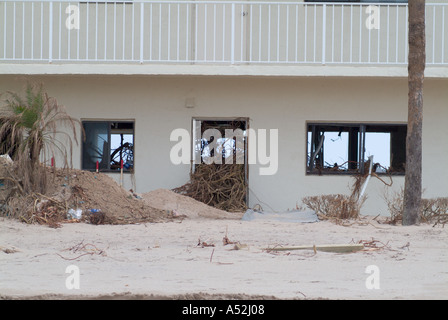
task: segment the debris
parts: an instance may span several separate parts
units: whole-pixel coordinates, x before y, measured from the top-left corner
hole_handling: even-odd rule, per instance
[[[180,187],[173,189],[174,192],[184,195],[211,206],[225,211],[236,212],[244,211],[247,209],[246,202],[246,198],[247,186],[245,178],[245,170],[243,164],[200,164],[195,167],[195,171],[190,174],[190,182]]]
[[[236,244],[239,242],[235,241],[230,241],[228,237],[226,236],[224,237],[223,238],[223,244],[224,246],[230,244]]]
[[[236,243],[233,248],[233,250],[240,250],[248,248],[248,245],[239,243]]]
[[[345,253],[349,253],[359,251],[365,248],[363,244],[340,244],[338,245],[313,245],[303,246],[281,247],[265,248],[262,250],[271,251],[283,251],[304,250],[311,250],[324,252]]]
[[[208,243],[204,241],[201,242],[200,238],[199,237],[197,246],[199,246],[203,248],[206,247],[214,247],[216,246],[212,243]]]
[[[65,250],[70,252],[73,253],[83,252],[83,253],[73,258],[68,258],[63,256],[58,253],[55,253],[59,256],[65,260],[76,260],[83,256],[88,255],[96,255],[105,256],[106,254],[104,250],[98,249],[95,245],[88,243],[84,244],[84,240],[81,241],[81,242],[77,244],[72,247]]]
[[[100,210],[96,210],[92,211],[92,209],[89,216],[90,223],[96,225],[103,224],[105,219],[105,213],[104,213]]]
[[[187,216],[187,215],[179,213],[177,210],[172,210],[172,213],[173,217],[178,218],[186,218]]]
[[[390,249],[388,242],[385,244],[378,240],[376,240],[372,238],[371,240],[359,240],[357,243],[357,244],[361,244],[366,248],[365,251],[375,251],[380,250],[385,248]],[[354,242],[353,239],[352,242]]]
[[[330,195],[310,196],[305,197],[301,200],[308,208],[314,211],[321,220],[342,219],[354,219],[359,217],[359,212],[362,202],[362,201],[359,202],[357,197],[340,194],[328,194]]]
[[[69,209],[67,215],[67,219],[73,219],[80,220],[82,217],[82,209],[78,209],[74,210],[75,209]]]
[[[67,170],[51,168],[46,170],[55,170],[53,177],[53,182],[49,184],[48,190],[45,194],[35,193],[24,194],[20,192],[10,197],[2,208],[6,208],[0,214],[19,219],[27,223],[34,223],[45,224],[52,227],[60,227],[61,223],[73,219],[78,219],[96,224],[126,224],[144,222],[153,222],[170,221],[174,218],[165,211],[153,207],[145,201],[134,197],[129,198],[129,192],[121,187],[109,176],[103,173],[96,173],[83,170],[71,169],[67,174]],[[91,208],[101,208],[102,214],[95,215],[87,214]],[[83,214],[80,218],[77,209],[82,210]],[[73,209],[75,213],[68,214],[69,209]]]
[[[410,242],[407,242],[404,246],[400,247],[400,249],[404,249],[402,250],[407,249],[409,252]]]
[[[10,254],[15,253],[20,251],[18,250],[17,249],[12,247],[13,248],[9,248],[0,246],[0,251],[1,251],[7,254]]]
[[[224,235],[222,242],[223,240],[223,244],[224,246],[230,244],[236,244],[239,242],[235,241],[230,241],[228,237],[227,236],[228,229],[226,225],[226,232],[225,237]]]

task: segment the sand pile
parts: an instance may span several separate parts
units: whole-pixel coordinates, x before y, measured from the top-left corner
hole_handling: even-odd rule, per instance
[[[173,217],[172,213],[152,207],[145,202],[124,189],[114,180],[106,174],[73,169],[69,170],[56,169],[55,174],[52,168],[48,168],[49,188],[45,194],[32,193],[24,195],[17,193],[7,201],[8,210],[5,215],[30,223],[46,224],[52,227],[61,227],[60,223],[77,218],[77,220],[97,224],[127,224],[145,222],[157,222],[170,221]],[[69,215],[70,211],[80,213],[82,217]]]
[[[239,219],[243,216],[244,212],[229,212],[212,207],[194,199],[174,192],[166,189],[159,189],[140,195],[146,203],[150,206],[158,209],[172,211],[174,215],[180,216],[184,216],[188,218],[232,219]]]
[[[71,187],[71,198],[75,200],[74,204],[88,214],[93,209],[100,209],[106,216],[105,223],[117,224],[126,223],[149,222],[159,222],[171,219],[171,214],[164,210],[160,210],[151,206],[140,199],[135,198],[131,193],[124,189],[119,185],[109,176],[105,174],[79,170],[72,170],[69,177],[66,175],[58,175],[59,186],[67,185],[66,180]]]

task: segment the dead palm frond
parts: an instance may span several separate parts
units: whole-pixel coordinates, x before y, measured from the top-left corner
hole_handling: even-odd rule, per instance
[[[76,128],[80,122],[68,115],[63,106],[59,105],[55,98],[50,97],[43,90],[42,85],[35,85],[27,84],[24,97],[14,92],[6,92],[5,104],[0,107],[0,138],[2,138],[2,151],[11,155],[17,167],[16,172],[25,192],[38,192],[42,193],[46,192],[47,183],[46,171],[43,167],[52,156],[62,160],[62,167],[71,166],[72,138],[78,144]]]

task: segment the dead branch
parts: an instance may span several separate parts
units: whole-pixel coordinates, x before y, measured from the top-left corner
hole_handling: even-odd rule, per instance
[[[240,242],[236,241],[230,241],[228,237],[227,236],[228,227],[226,225],[226,230],[225,237],[224,235],[222,242],[223,240],[223,244],[224,246],[230,244],[236,244]]]
[[[200,247],[204,248],[205,247],[214,247],[216,246],[212,243],[208,243],[204,241],[201,241],[199,237],[197,246]]]
[[[85,253],[84,253],[74,258],[68,258],[64,257],[58,253],[55,253],[59,256],[65,260],[70,260],[70,261],[79,259],[81,257],[87,255],[93,255],[93,253],[89,252]]]
[[[188,196],[196,200],[225,211],[244,211],[247,209],[246,204],[246,199],[247,185],[245,179],[244,165],[240,164],[202,164],[195,167],[195,172],[190,174],[190,181],[186,184],[180,187],[173,189],[174,192]]]
[[[88,243],[84,244],[84,240],[81,241],[81,242],[69,248],[64,250],[64,251],[68,251],[73,253],[82,252],[84,252],[74,258],[69,258],[65,257],[58,253],[55,253],[59,256],[65,260],[74,260],[78,259],[83,256],[88,255],[105,255],[105,251],[101,249],[98,249],[94,244]]]
[[[356,242],[352,239],[352,242],[358,244],[362,244],[366,249],[363,251],[373,251],[385,249],[391,250],[391,249],[388,241],[385,245],[382,241],[376,240],[372,238],[371,240],[360,240]]]

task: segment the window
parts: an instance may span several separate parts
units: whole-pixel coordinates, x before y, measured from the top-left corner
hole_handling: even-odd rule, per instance
[[[97,162],[99,170],[104,171],[120,171],[121,165],[121,161],[123,161],[123,171],[131,171],[134,167],[134,121],[83,121],[82,123],[85,133],[86,138],[82,145],[82,169],[87,170],[96,170]]]
[[[407,126],[402,124],[342,124],[335,123],[329,124],[309,123],[307,126],[307,173],[314,174],[364,173],[369,167],[369,157],[373,155],[373,171],[378,173],[403,174],[405,169],[406,155],[405,149]]]

